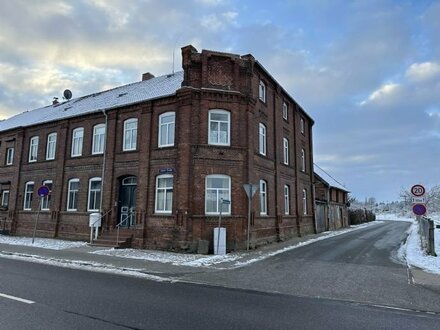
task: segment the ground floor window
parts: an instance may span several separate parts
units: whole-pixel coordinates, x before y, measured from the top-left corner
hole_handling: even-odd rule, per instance
[[[1,204],[0,206],[3,208],[8,208],[9,202],[9,194],[10,196],[9,190],[2,190],[1,195]]]
[[[173,175],[159,175],[156,179],[156,192],[155,213],[172,213],[173,186]]]
[[[101,178],[91,178],[89,182],[88,204],[88,211],[99,211],[100,209],[101,197]]]
[[[49,210],[50,208],[51,193],[53,184],[54,183],[50,180],[45,180],[47,181],[43,181],[43,186],[46,186],[49,190],[49,194],[42,198],[41,201],[41,210]]]
[[[68,187],[67,206],[67,211],[77,211],[78,200],[79,186],[80,182],[79,179],[75,178],[74,179],[70,179],[68,183]]]
[[[260,214],[263,215],[267,215],[267,182],[264,180],[260,180]]]
[[[32,206],[33,193],[34,187],[34,182],[27,182],[25,186],[24,204],[23,209],[26,210],[31,210]]]
[[[289,185],[285,185],[284,188],[284,210],[286,215],[289,215],[290,213],[290,189]]]
[[[231,214],[231,204],[221,203],[222,199],[225,201],[231,201],[231,178],[226,175],[209,175],[206,177],[205,188],[205,214],[220,214],[220,207],[222,211],[222,214]]]

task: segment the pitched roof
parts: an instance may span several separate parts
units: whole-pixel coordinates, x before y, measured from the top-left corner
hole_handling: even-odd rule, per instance
[[[314,164],[314,173],[325,183],[329,186],[335,188],[342,190],[346,192],[349,192],[346,187],[335,179],[329,174],[321,168],[318,165]]]
[[[25,127],[83,115],[137,103],[162,97],[174,94],[181,86],[183,79],[183,71],[172,74],[157,77],[147,80],[133,83],[105,91],[69,100],[55,105],[51,105],[21,113],[3,121],[0,121],[0,131],[21,127]]]

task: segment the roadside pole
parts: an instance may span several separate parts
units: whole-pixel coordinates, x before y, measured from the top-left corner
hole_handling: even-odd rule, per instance
[[[38,222],[41,209],[41,207],[43,199],[44,198],[49,195],[50,191],[48,187],[44,185],[38,189],[38,196],[40,197],[38,206],[38,210],[34,226],[32,241],[32,244],[34,244],[35,237],[36,233],[37,225]]]
[[[220,231],[222,216],[223,200],[223,198],[220,198],[220,207],[219,222],[218,226],[217,243],[217,254],[219,254],[219,249],[220,235]]]
[[[258,189],[258,185],[256,184],[243,184],[243,187],[247,195],[248,199],[248,215],[247,234],[247,251],[249,251],[250,245],[250,233],[251,217],[252,199],[255,193]]]

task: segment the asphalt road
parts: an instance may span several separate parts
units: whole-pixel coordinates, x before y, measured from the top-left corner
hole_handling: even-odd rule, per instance
[[[242,288],[267,292],[279,292],[298,296],[317,297],[364,303],[371,305],[380,305],[440,313],[440,290],[439,281],[434,286],[428,283],[424,286],[414,283],[411,272],[406,265],[398,262],[396,255],[402,241],[406,239],[406,232],[410,224],[406,222],[389,221],[324,240],[292,250],[246,267],[230,271],[220,271],[213,273],[190,275],[186,279],[196,282],[213,284],[233,288]]]
[[[182,283],[160,283],[142,279],[76,270],[0,258],[0,329],[171,329],[382,329],[437,329],[440,321],[440,315],[394,310],[342,301],[293,296],[289,295]]]

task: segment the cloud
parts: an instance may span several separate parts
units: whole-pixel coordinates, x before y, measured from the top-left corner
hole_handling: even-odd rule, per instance
[[[367,99],[360,102],[359,104],[362,106],[372,102],[383,102],[387,100],[387,98],[391,97],[392,96],[397,92],[399,88],[399,84],[391,83],[386,83],[388,84],[383,84],[380,88],[374,91],[369,95]]]
[[[415,63],[410,66],[407,70],[405,74],[406,78],[415,82],[427,80],[437,77],[440,73],[440,66],[438,63],[432,62],[424,62],[422,63]]]
[[[201,26],[211,31],[217,32],[226,29],[228,25],[232,25],[236,24],[236,19],[239,13],[235,12],[230,11],[232,12],[227,12],[219,14],[210,14],[202,17],[200,22]]]

